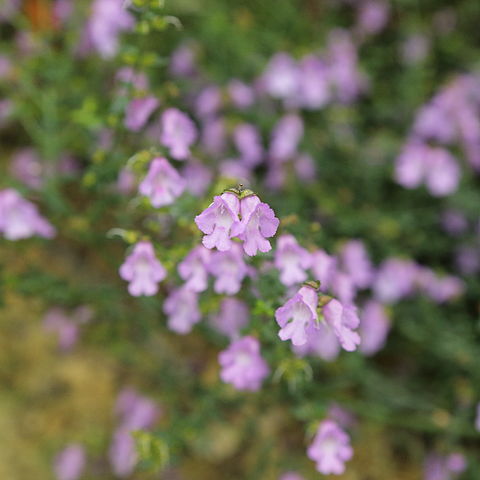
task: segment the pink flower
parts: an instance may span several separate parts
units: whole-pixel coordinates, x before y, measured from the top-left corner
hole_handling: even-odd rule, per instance
[[[242,219],[240,223],[235,224],[232,228],[232,236],[237,236],[244,242],[243,246],[245,253],[250,256],[256,255],[258,251],[265,253],[271,250],[271,243],[265,238],[273,237],[275,234],[279,225],[279,220],[275,216],[274,212],[266,203],[262,203],[257,195],[250,195],[241,199],[240,204],[240,214]]]
[[[309,252],[300,246],[292,235],[287,234],[279,237],[275,254],[275,266],[280,272],[280,280],[284,285],[289,286],[305,281],[307,278],[306,270],[312,265],[312,258]]]
[[[373,35],[381,31],[385,26],[388,21],[389,15],[389,4],[381,0],[368,0],[361,3],[359,7],[357,22],[358,28],[361,33],[365,33]]]
[[[413,290],[414,284],[417,274],[417,265],[413,262],[409,260],[405,260],[398,258],[390,258],[381,263],[373,284],[374,297],[383,303],[393,303],[411,294]]]
[[[232,102],[236,108],[241,109],[245,109],[251,106],[255,100],[255,96],[253,88],[237,79],[232,79],[228,85],[228,93]]]
[[[355,306],[349,305],[343,305],[337,299],[332,299],[322,309],[323,316],[328,326],[333,329],[342,347],[348,351],[354,351],[360,343],[360,336],[353,330],[359,327],[360,321],[357,315]]]
[[[289,300],[281,307],[276,310],[275,317],[278,324],[281,328],[279,332],[279,337],[284,341],[290,339],[295,346],[300,346],[307,343],[307,329],[315,323],[318,319],[317,309],[318,299],[318,295],[315,289],[309,286],[303,286],[294,297]]]
[[[198,306],[198,294],[192,290],[185,287],[182,287],[172,291],[164,303],[163,308],[164,313],[168,315],[168,328],[173,331],[179,334],[186,334],[190,332],[194,324],[199,323],[201,316]]]
[[[92,5],[92,12],[87,27],[89,39],[95,48],[103,58],[111,58],[117,53],[118,47],[118,36],[123,31],[131,30],[135,23],[133,16],[123,8],[123,0],[95,0]]]
[[[132,473],[138,460],[135,446],[135,442],[132,433],[120,427],[115,433],[109,449],[109,457],[110,463],[115,474],[120,477],[126,477]]]
[[[55,228],[45,219],[39,214],[36,206],[32,203],[26,200],[15,190],[10,188],[0,191],[0,233],[3,233],[4,237],[9,240],[17,240],[27,238],[36,235],[47,238],[52,238],[55,234]]]
[[[247,305],[242,301],[234,297],[227,297],[222,300],[219,313],[211,319],[211,325],[220,332],[232,339],[236,338],[238,335],[240,330],[248,324],[249,313]]]
[[[212,204],[205,210],[195,218],[195,222],[200,230],[205,234],[202,241],[205,246],[210,249],[215,247],[220,251],[227,251],[232,247],[231,236],[231,228],[239,222],[239,216],[240,203],[236,195],[230,192],[226,192],[219,196],[215,196]]]
[[[302,357],[309,355],[316,356],[326,361],[332,361],[336,359],[341,349],[340,344],[332,328],[331,328],[324,323],[315,324],[310,322],[306,329],[306,334],[307,340],[305,344],[301,345],[293,345],[292,349],[298,357]]]
[[[351,240],[344,245],[340,254],[340,258],[342,263],[343,269],[349,276],[357,288],[364,289],[369,287],[374,277],[374,273],[373,266],[363,243],[359,240]]]
[[[233,133],[233,141],[240,154],[240,159],[247,166],[252,168],[261,163],[263,155],[263,149],[260,135],[257,129],[254,125],[243,123],[236,127]]]
[[[13,176],[32,189],[39,189],[42,187],[44,180],[44,167],[39,156],[36,151],[30,148],[24,148],[14,153],[10,169]]]
[[[361,341],[359,350],[366,355],[372,355],[384,347],[388,333],[390,329],[390,321],[383,305],[371,299],[364,307],[361,314],[360,333]]]
[[[333,277],[331,286],[331,290],[336,297],[343,303],[349,304],[353,302],[356,295],[356,288],[352,278],[347,274],[340,271],[336,271]]]
[[[225,150],[226,144],[226,134],[225,123],[222,118],[209,118],[204,120],[201,137],[202,145],[207,153],[211,155],[218,156],[222,155]]]
[[[307,450],[307,454],[310,459],[316,462],[316,469],[321,473],[326,475],[331,474],[341,475],[345,470],[345,462],[351,459],[353,455],[353,450],[350,444],[350,440],[347,434],[332,420],[324,420],[319,426],[313,442]]]
[[[255,391],[259,390],[263,381],[270,371],[269,367],[260,354],[260,345],[257,339],[251,336],[247,336],[231,343],[230,346],[219,354],[219,361],[221,368],[220,376],[223,382],[232,384],[238,390],[246,390]]]
[[[139,184],[139,192],[143,195],[149,197],[151,204],[155,207],[159,207],[172,204],[183,192],[185,188],[185,181],[176,170],[170,164],[164,157],[153,159],[150,165],[149,170],[144,180]]]
[[[195,112],[197,116],[201,119],[205,119],[213,115],[220,109],[222,100],[221,96],[221,92],[218,86],[214,85],[210,85],[201,90],[195,100]]]
[[[77,341],[79,331],[77,323],[71,318],[60,308],[51,308],[46,314],[44,318],[43,323],[45,330],[55,333],[58,338],[58,346],[63,351],[68,351],[74,346]]]
[[[287,161],[295,155],[297,151],[298,145],[304,134],[304,127],[302,119],[297,114],[287,114],[280,119],[273,129],[269,153],[270,158],[276,163],[281,163]]]
[[[287,99],[295,95],[298,89],[299,75],[298,66],[292,57],[286,53],[281,52],[274,55],[268,64],[265,71],[262,76],[261,82],[268,94],[273,97],[281,99]]]
[[[185,44],[177,48],[172,54],[170,60],[170,64],[169,69],[171,74],[175,76],[184,77],[188,77],[193,75],[196,73],[195,58],[195,53],[192,47]]]
[[[216,277],[214,284],[214,289],[216,293],[224,293],[230,295],[234,295],[240,290],[242,281],[247,274],[248,270],[243,258],[243,253],[239,244],[233,244],[229,251],[221,251],[212,253],[209,269],[211,274]]]
[[[54,471],[57,480],[77,480],[81,476],[85,466],[86,460],[84,447],[78,444],[71,444],[59,453],[55,458]]]
[[[121,428],[128,431],[143,430],[151,428],[159,416],[161,412],[156,403],[147,397],[140,395],[136,390],[129,388],[125,388],[119,395],[117,399],[115,409],[116,413],[120,415],[121,419]]]
[[[189,147],[195,142],[197,135],[197,131],[193,122],[186,114],[175,108],[169,108],[163,112],[161,121],[162,125],[161,142],[165,147],[169,148],[170,154],[174,159],[183,160],[187,158],[190,154]]]
[[[207,289],[208,285],[208,266],[210,262],[211,251],[202,246],[198,246],[191,250],[189,254],[179,264],[177,268],[180,276],[185,282],[185,287],[196,292],[201,292]]]
[[[167,273],[162,264],[157,260],[152,244],[147,241],[141,241],[135,245],[131,254],[127,256],[126,260],[121,266],[119,271],[121,278],[129,282],[128,291],[133,296],[140,296],[142,295],[151,296],[157,293],[158,289],[157,284],[165,278]]]
[[[143,128],[151,114],[159,106],[159,102],[154,96],[148,96],[146,97],[134,99],[127,105],[124,123],[126,128],[132,131],[137,132]]]
[[[198,197],[203,195],[209,187],[213,178],[213,173],[208,167],[197,162],[189,161],[187,165],[183,168],[182,173],[186,183],[186,189],[193,195]]]
[[[311,256],[312,261],[311,264],[311,269],[315,279],[319,281],[322,290],[326,291],[331,285],[336,272],[337,259],[333,256],[328,255],[325,251],[319,249],[312,253]]]
[[[331,88],[327,65],[319,58],[313,55],[307,55],[301,60],[300,65],[299,89],[297,93],[298,97],[298,101],[302,107],[313,110],[323,108],[331,99]]]

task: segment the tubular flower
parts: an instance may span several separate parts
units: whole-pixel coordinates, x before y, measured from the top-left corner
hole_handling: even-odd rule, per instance
[[[189,148],[195,141],[197,137],[197,131],[194,123],[186,114],[175,108],[169,108],[162,113],[162,126],[161,143],[170,150],[170,155],[177,160],[184,160],[189,156],[190,152]]]
[[[198,294],[184,286],[183,287],[173,290],[165,301],[163,307],[164,313],[168,315],[168,328],[173,331],[180,334],[185,334],[190,332],[194,324],[199,323],[201,316],[198,306]]]
[[[313,442],[309,447],[307,451],[308,457],[316,462],[316,469],[323,474],[334,474],[338,475],[343,473],[345,469],[345,462],[351,459],[353,455],[353,450],[350,444],[349,436],[332,420],[324,420],[319,426]]]
[[[334,331],[342,347],[348,351],[354,351],[360,343],[360,336],[353,330],[359,327],[360,321],[357,315],[356,308],[352,305],[344,305],[335,299],[331,299],[323,308],[322,312],[326,322]]]
[[[222,368],[220,375],[223,382],[232,384],[238,390],[246,390],[255,391],[259,390],[263,381],[268,374],[270,370],[267,364],[260,354],[260,343],[255,337],[247,336],[236,341],[232,342],[228,348],[219,354],[219,362]]]
[[[291,340],[293,345],[300,346],[307,343],[307,330],[318,318],[317,310],[318,298],[318,293],[313,287],[305,285],[301,288],[296,295],[289,300],[281,307],[276,310],[275,317],[278,324],[281,328],[279,332],[279,337],[283,340]]]
[[[154,250],[152,244],[147,241],[141,241],[135,245],[132,252],[121,266],[119,271],[121,278],[129,282],[128,291],[133,296],[151,296],[157,293],[158,289],[157,284],[166,277],[166,270],[160,262],[155,256]]]
[[[203,246],[198,246],[191,250],[189,254],[185,257],[183,261],[179,263],[177,268],[180,276],[185,282],[185,287],[197,292],[201,292],[207,289],[208,285],[208,269],[207,269],[210,259],[211,252]]]
[[[144,180],[139,184],[139,192],[150,199],[151,204],[155,207],[159,207],[172,204],[183,192],[185,188],[185,181],[166,159],[161,157],[153,160],[150,165],[149,170]]]
[[[226,252],[214,252],[212,255],[210,265],[210,271],[216,278],[214,284],[214,289],[216,293],[224,293],[230,295],[234,295],[240,290],[242,282],[248,271],[247,266],[244,261],[240,245],[234,244],[230,250]]]
[[[305,270],[311,266],[312,258],[309,252],[300,246],[292,235],[283,235],[278,239],[275,257],[275,266],[280,272],[280,281],[286,286],[290,286],[304,281],[308,278]]]

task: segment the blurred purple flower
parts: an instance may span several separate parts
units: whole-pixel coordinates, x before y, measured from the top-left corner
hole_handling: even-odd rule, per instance
[[[219,361],[221,368],[220,377],[223,382],[232,384],[238,390],[246,390],[255,391],[259,390],[263,381],[270,371],[268,366],[261,356],[260,351],[260,344],[258,340],[251,336],[247,336],[231,343],[230,346],[219,354]]]
[[[299,86],[297,94],[297,101],[300,106],[307,109],[314,110],[324,107],[331,99],[331,87],[328,69],[326,63],[315,55],[306,55],[300,62],[299,66],[300,70],[299,75]]]
[[[148,172],[146,176],[139,186],[139,193],[149,198],[153,207],[160,207],[172,204],[183,192],[185,188],[185,181],[180,175],[176,169],[172,167],[166,158],[154,158],[150,164]]]
[[[321,289],[325,291],[329,289],[331,286],[336,273],[337,259],[333,256],[328,255],[324,250],[319,249],[315,251],[311,254],[312,261],[311,266],[311,270],[315,279],[319,281]]]
[[[211,325],[220,332],[228,337],[232,340],[238,337],[240,330],[248,324],[249,314],[249,310],[246,303],[234,297],[227,297],[222,300],[219,313],[211,319]]]
[[[283,99],[287,99],[294,96],[297,92],[300,72],[294,59],[289,54],[281,52],[274,55],[269,62],[261,78],[261,82],[262,86],[269,95],[275,98]]]
[[[132,473],[138,460],[135,446],[135,442],[131,433],[120,427],[115,433],[109,450],[109,457],[110,463],[115,474],[120,477],[126,477]]]
[[[36,235],[47,238],[53,238],[56,232],[54,227],[45,219],[40,215],[35,205],[22,197],[16,190],[9,188],[0,191],[0,231],[7,240],[17,240],[27,238]]]
[[[153,112],[159,105],[159,101],[153,96],[148,96],[141,98],[136,98],[130,101],[126,109],[126,111],[124,123],[126,128],[132,131],[137,132],[144,127],[148,119]]]
[[[136,176],[132,171],[127,168],[122,168],[119,173],[116,184],[116,190],[123,195],[127,195],[132,193],[136,190],[137,186]]]
[[[233,104],[236,108],[241,109],[245,109],[249,107],[254,103],[255,99],[255,94],[253,88],[239,80],[234,79],[229,82],[228,87],[228,93]]]
[[[376,34],[382,30],[388,21],[390,10],[389,5],[386,1],[378,0],[367,0],[360,3],[357,18],[357,27],[360,32],[372,35]]]
[[[367,252],[364,244],[359,240],[351,240],[344,244],[339,255],[343,269],[349,276],[357,288],[362,289],[368,288],[372,282],[374,277],[374,269]]]
[[[182,171],[182,175],[186,183],[186,189],[193,195],[199,197],[204,195],[211,183],[213,178],[213,174],[210,168],[198,162],[193,161],[189,161],[187,165],[185,165]]]
[[[349,304],[353,302],[355,298],[357,291],[356,287],[353,280],[349,275],[345,273],[340,271],[336,271],[332,279],[332,282],[330,288],[333,294],[343,303]]]
[[[209,269],[211,274],[215,277],[214,287],[215,293],[224,293],[230,295],[234,295],[240,290],[242,281],[247,274],[248,270],[243,258],[243,252],[239,244],[234,243],[228,251],[217,251],[212,253]]]
[[[280,476],[279,479],[280,480],[304,480],[304,477],[303,477],[299,474],[295,472],[286,472]]]
[[[362,353],[368,356],[373,355],[384,347],[388,333],[390,329],[390,321],[388,317],[384,306],[380,303],[370,299],[366,304],[363,309],[360,316],[361,320],[359,330],[361,341],[359,349]]]
[[[198,294],[186,287],[180,287],[171,292],[163,304],[163,311],[168,317],[168,328],[173,331],[179,334],[186,334],[190,332],[195,324],[199,322],[201,318],[201,314],[198,307]]]
[[[63,351],[69,351],[74,346],[77,341],[79,332],[78,324],[63,311],[62,309],[54,307],[47,311],[43,320],[43,325],[46,330],[55,333],[58,338],[58,346]]]
[[[119,272],[121,278],[129,282],[128,291],[133,296],[151,296],[156,294],[158,290],[158,283],[166,277],[167,273],[165,269],[155,256],[153,245],[147,241],[142,241],[137,243],[120,268]]]
[[[56,456],[54,464],[54,471],[57,480],[76,480],[80,478],[85,467],[86,457],[84,447],[78,444],[71,444],[64,449]]]
[[[326,475],[331,474],[342,474],[345,470],[345,462],[351,459],[353,455],[353,450],[350,444],[350,440],[347,434],[332,420],[323,420],[320,424],[312,444],[308,447],[307,454],[310,459],[316,462],[316,469],[321,473]]]
[[[210,85],[201,90],[195,100],[194,109],[197,117],[203,120],[213,116],[221,107],[222,99],[220,90],[218,86],[214,85]]]
[[[247,167],[252,168],[257,166],[261,162],[264,153],[260,135],[256,127],[251,124],[243,123],[236,127],[233,133],[233,141],[240,154],[240,159]]]
[[[335,360],[340,352],[341,348],[340,344],[333,330],[324,323],[320,323],[316,325],[310,322],[306,329],[306,336],[307,340],[305,344],[301,345],[292,345],[292,348],[296,355],[302,357],[308,355],[316,356],[326,361],[331,361]]]
[[[299,143],[303,136],[304,130],[303,120],[297,114],[287,114],[280,119],[275,126],[272,133],[269,151],[269,156],[272,162],[276,164],[284,162],[295,156]]]
[[[307,329],[315,323],[318,319],[317,309],[318,299],[318,294],[316,290],[309,286],[302,286],[298,292],[281,307],[278,308],[275,313],[275,318],[278,324],[281,328],[278,335],[281,339],[285,341],[290,339],[293,345],[300,346],[307,343]]]
[[[301,283],[307,279],[307,275],[306,270],[312,266],[312,258],[310,254],[307,250],[300,246],[293,235],[285,234],[278,238],[275,254],[275,266],[280,272],[280,281],[286,286],[291,286],[297,283]]]
[[[474,275],[480,271],[480,247],[462,246],[456,250],[455,255],[455,263],[461,274],[466,275]]]
[[[331,328],[332,328],[343,348],[348,351],[354,351],[360,343],[360,337],[358,333],[353,331],[359,327],[360,321],[357,314],[356,307],[352,305],[345,305],[335,299],[331,299],[322,309],[322,313],[326,323]]]
[[[414,262],[397,258],[389,258],[383,262],[378,269],[373,286],[374,295],[376,299],[383,303],[393,303],[411,294],[412,293],[417,273],[417,266]]]
[[[468,228],[468,221],[464,214],[458,210],[451,209],[444,211],[441,217],[441,224],[445,231],[452,235],[459,235],[465,232]]]
[[[170,154],[174,159],[183,160],[187,158],[190,154],[189,148],[195,141],[197,137],[197,130],[194,123],[186,114],[175,108],[169,108],[163,112],[161,120],[162,124],[161,142],[163,146],[169,148]]]
[[[180,45],[172,54],[170,58],[170,64],[169,69],[171,74],[175,76],[182,77],[187,77],[191,76],[196,73],[195,58],[195,53],[192,47],[188,45]]]
[[[24,148],[15,152],[12,158],[10,169],[13,176],[32,189],[39,189],[42,187],[44,180],[44,169],[40,157],[34,149],[30,148]]]
[[[210,262],[211,251],[200,245],[191,250],[187,256],[179,263],[177,268],[180,276],[185,282],[185,287],[196,292],[201,292],[207,289],[208,285],[208,266]]]
[[[226,132],[224,118],[207,118],[203,123],[203,127],[201,137],[202,146],[205,148],[206,152],[212,155],[219,156],[225,151],[226,145]]]
[[[426,35],[420,32],[416,32],[411,34],[406,38],[401,46],[400,53],[401,58],[406,65],[415,65],[423,61],[429,54],[431,47],[431,41]]]

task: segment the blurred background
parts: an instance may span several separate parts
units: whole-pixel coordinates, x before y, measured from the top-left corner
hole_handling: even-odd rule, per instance
[[[349,429],[355,453],[342,480],[480,479],[479,438],[476,406],[480,399],[480,177],[480,3],[476,0],[290,0],[286,1],[154,0],[0,0],[0,193],[13,189],[32,205],[27,232],[9,230],[7,218],[15,208],[0,198],[0,476],[7,480],[145,479],[280,479],[287,471],[299,474],[283,480],[323,478],[305,454],[317,422],[328,415],[341,418]],[[265,357],[273,373],[257,394],[239,392],[220,382],[217,355],[229,342],[210,325],[222,299],[210,290],[200,300],[201,321],[188,336],[168,330],[162,302],[178,280],[176,266],[201,237],[192,220],[224,189],[239,182],[247,185],[267,200],[281,220],[282,233],[291,233],[309,252],[320,248],[341,259],[350,240],[362,241],[375,272],[373,282],[358,290],[356,299],[363,308],[372,299],[380,305],[387,327],[372,329],[372,348],[327,359],[315,354],[297,358],[278,338],[273,314],[287,291],[267,261],[256,284],[253,279],[241,294],[250,307],[250,331],[261,338]],[[199,131],[190,164],[175,162],[187,181],[187,192],[170,209],[158,211],[137,197],[137,185],[151,156],[160,150],[158,112],[173,105],[189,113]],[[127,248],[145,235],[151,238],[170,277],[156,296],[133,298],[118,273]],[[244,161],[258,137],[239,140],[234,131],[242,122],[256,126],[260,146],[258,160]],[[143,111],[129,109],[132,101],[151,95],[157,102]],[[273,151],[293,150],[276,164]]]

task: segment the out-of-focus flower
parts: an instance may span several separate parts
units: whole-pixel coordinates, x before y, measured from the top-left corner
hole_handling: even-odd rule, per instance
[[[258,340],[251,336],[247,336],[231,343],[230,346],[219,354],[219,361],[221,368],[220,377],[223,382],[232,384],[238,390],[247,390],[254,391],[259,390],[266,376],[268,376],[270,370],[267,364],[261,356],[260,351],[260,344]]]
[[[419,31],[408,36],[401,45],[400,54],[401,58],[406,65],[415,65],[423,61],[429,54],[431,47],[430,39],[424,34]]]
[[[390,327],[390,321],[383,305],[371,299],[364,307],[360,316],[361,320],[359,329],[361,341],[359,348],[361,352],[367,355],[372,355],[384,347]]]
[[[306,355],[316,356],[326,361],[332,361],[336,359],[341,349],[340,344],[332,328],[323,323],[316,325],[310,322],[306,329],[306,336],[307,340],[305,344],[301,345],[292,345],[292,348],[296,355],[302,357]]]
[[[180,45],[172,54],[170,58],[170,64],[169,69],[171,74],[175,76],[182,77],[186,77],[191,76],[195,73],[196,69],[195,62],[195,53],[192,47],[188,45]]]
[[[424,480],[452,480],[465,470],[467,465],[465,457],[460,453],[453,453],[445,457],[434,453],[427,455],[424,464]]]
[[[178,271],[181,278],[186,282],[185,287],[196,292],[201,292],[207,289],[208,285],[208,267],[210,260],[211,251],[202,246],[197,246],[189,252],[189,254],[178,264]]]
[[[225,151],[226,145],[226,134],[225,123],[223,119],[214,117],[212,118],[208,118],[204,120],[201,138],[202,145],[208,154],[217,156],[221,155]]]
[[[151,204],[156,208],[172,204],[183,192],[185,188],[185,181],[180,175],[176,169],[171,166],[167,159],[163,158],[154,158],[150,164],[148,172],[146,176],[139,186],[139,192],[150,199]]]
[[[290,339],[293,345],[300,346],[307,343],[307,329],[317,321],[318,317],[317,311],[318,297],[317,291],[312,287],[307,285],[300,288],[296,295],[286,302],[283,306],[278,308],[275,313],[275,318],[278,324],[281,328],[279,332],[279,337],[284,341]]]
[[[66,351],[71,349],[77,341],[79,332],[78,324],[62,310],[58,308],[51,308],[46,314],[43,321],[44,328],[48,331],[56,333],[58,337],[58,344],[61,350]]]
[[[352,305],[345,305],[335,299],[332,299],[323,307],[322,312],[323,316],[328,326],[333,329],[342,347],[348,351],[354,351],[360,343],[360,335],[354,330],[359,327],[360,321],[357,315],[356,308]]]
[[[332,279],[330,288],[332,292],[342,303],[349,304],[353,302],[355,298],[356,294],[356,288],[353,280],[349,275],[345,273],[340,271],[336,271]]]
[[[238,336],[241,329],[247,325],[249,316],[249,310],[246,303],[234,297],[227,297],[222,300],[219,313],[211,319],[211,325],[220,332],[233,340]]]
[[[311,110],[319,109],[326,105],[331,99],[331,87],[329,75],[326,63],[315,55],[306,55],[300,62],[299,66],[300,70],[299,83],[299,87],[296,100],[301,107]]]
[[[146,75],[142,72],[137,72],[130,67],[122,67],[116,74],[115,79],[120,82],[124,84],[124,86],[132,86],[134,90],[140,91],[144,91],[148,90],[149,83]],[[125,94],[125,90],[122,89],[119,93]]]
[[[476,414],[475,421],[474,425],[476,430],[480,432],[480,402],[478,402],[476,408]]]
[[[231,230],[239,221],[239,214],[240,204],[239,200],[235,194],[229,192],[225,192],[220,196],[215,196],[212,204],[205,210],[195,218],[195,222],[200,230],[205,234],[202,241],[205,246],[210,249],[215,247],[220,251],[227,251],[232,247],[231,236]]]
[[[270,161],[276,164],[284,162],[291,158],[296,154],[299,143],[303,136],[304,130],[303,120],[297,114],[287,114],[278,121],[273,130],[269,152]]]
[[[298,244],[295,238],[290,234],[279,236],[277,243],[277,247],[275,253],[275,266],[280,272],[280,280],[284,285],[289,286],[305,281],[307,278],[306,270],[312,265],[312,258],[309,252]]]
[[[84,447],[78,444],[71,444],[64,449],[56,456],[54,464],[54,471],[57,480],[76,480],[80,478],[85,467],[86,457]]]
[[[12,158],[10,169],[12,175],[29,187],[33,189],[39,189],[42,187],[44,179],[44,167],[39,156],[35,150],[31,148],[25,148],[15,152]]]
[[[286,53],[282,52],[275,54],[269,62],[262,76],[261,81],[263,87],[270,96],[284,100],[294,96],[298,90],[299,74],[299,69],[294,59]]]
[[[304,480],[304,477],[303,477],[299,474],[295,472],[286,472],[280,476],[279,479],[280,480]]]
[[[349,276],[357,288],[364,289],[369,287],[374,277],[374,270],[364,244],[359,240],[351,240],[344,245],[339,255],[343,269]]]
[[[17,13],[21,6],[21,0],[3,0],[0,6],[0,22],[10,21],[16,13]]]
[[[133,296],[139,296],[144,295],[148,296],[155,295],[158,290],[158,283],[164,279],[167,273],[165,269],[155,256],[153,245],[147,241],[141,241],[136,244],[131,252],[127,257],[125,261],[121,266],[119,271],[121,278],[129,282],[128,291]]]
[[[463,281],[456,277],[449,275],[441,277],[435,275],[433,271],[425,267],[420,267],[417,271],[416,281],[421,291],[428,295],[432,300],[438,303],[443,303],[458,297],[463,293],[465,287]]]
[[[72,15],[74,11],[74,4],[73,0],[55,0],[53,8],[53,13],[56,20],[61,24],[63,24],[69,20]]]
[[[132,388],[126,388],[120,392],[116,402],[115,411],[121,416],[120,428],[129,431],[142,430],[151,428],[160,415],[161,411],[154,401],[140,394]]]
[[[118,47],[118,37],[121,32],[131,30],[135,23],[134,18],[129,12],[124,9],[122,0],[94,0],[91,13],[87,27],[88,36],[93,46],[103,58],[111,58],[117,53]]]
[[[357,27],[361,34],[362,33],[373,35],[381,31],[385,26],[389,18],[389,4],[382,0],[367,0],[360,3],[357,18]]]
[[[182,170],[182,175],[186,183],[186,189],[193,195],[199,197],[203,195],[209,187],[213,178],[213,173],[210,168],[196,161],[189,161]]]
[[[233,139],[235,146],[239,152],[241,161],[245,163],[246,166],[251,167],[255,167],[262,161],[263,153],[263,147],[262,147],[260,134],[255,126],[251,124],[244,123],[237,126],[233,133]]]
[[[319,426],[315,437],[312,443],[307,450],[307,454],[310,459],[316,462],[316,469],[321,473],[326,475],[331,474],[341,475],[345,470],[345,462],[351,459],[353,455],[353,450],[350,444],[349,436],[332,420],[324,420]]]
[[[193,326],[200,321],[201,315],[198,306],[198,294],[186,287],[182,287],[172,291],[165,301],[163,307],[163,311],[168,317],[168,328],[173,331],[180,334],[186,334],[190,332]]]
[[[315,251],[311,254],[312,261],[311,264],[311,268],[314,278],[320,282],[321,289],[325,291],[331,286],[334,277],[336,272],[337,259],[333,256],[328,255],[325,251],[320,249]]]
[[[109,449],[109,458],[114,474],[120,477],[126,477],[132,473],[138,460],[138,457],[136,452],[135,443],[132,433],[120,427],[115,433]]]
[[[243,253],[239,244],[232,244],[231,250],[225,251],[220,251],[212,253],[209,269],[211,274],[215,277],[214,288],[216,293],[224,293],[230,295],[234,295],[240,290],[242,281],[247,274],[248,270],[243,258]]]
[[[253,88],[239,80],[234,79],[229,82],[228,87],[228,93],[232,102],[236,108],[241,109],[245,109],[249,107],[253,104],[255,100],[255,96]]]
[[[159,101],[153,95],[141,98],[136,98],[130,101],[126,109],[126,111],[124,123],[126,128],[132,131],[137,132],[143,128],[151,114],[159,105]]]
[[[37,235],[42,237],[49,238],[54,237],[56,232],[54,227],[44,218],[39,213],[35,205],[22,197],[16,190],[9,188],[0,191],[0,231],[7,240],[18,240]]]
[[[393,303],[409,295],[413,292],[413,288],[417,273],[417,266],[411,261],[398,258],[389,258],[383,262],[378,269],[376,277],[373,286],[374,295],[376,299],[383,303]]]
[[[458,210],[451,209],[444,211],[441,217],[441,225],[445,231],[452,235],[459,235],[463,233],[467,230],[468,226],[468,221],[464,214]]]
[[[171,156],[178,160],[185,160],[190,154],[189,148],[195,141],[197,137],[197,130],[194,123],[186,114],[175,108],[169,108],[163,112],[161,120],[162,124],[162,131],[160,140],[163,145],[168,148]]]
[[[133,193],[136,189],[136,185],[137,183],[135,174],[127,168],[122,168],[119,173],[116,184],[116,188],[119,193],[126,195]]]
[[[0,80],[6,79],[6,78],[10,77],[13,71],[13,65],[9,57],[5,55],[1,54],[0,55]]]
[[[205,119],[210,117],[214,115],[220,109],[222,101],[221,92],[218,86],[214,85],[210,85],[201,90],[195,100],[194,108],[196,113],[197,117],[201,119]]]

